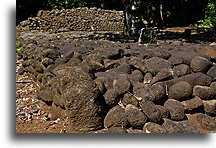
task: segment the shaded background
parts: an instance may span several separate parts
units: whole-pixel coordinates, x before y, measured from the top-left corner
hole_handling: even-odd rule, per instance
[[[208,2],[213,2],[216,0],[142,0],[145,1],[143,4],[142,14],[143,18],[147,20],[153,26],[164,27],[183,26],[187,26],[205,18],[205,14],[207,7]],[[63,9],[69,9],[79,7],[95,7],[112,10],[116,10],[123,11],[122,0],[16,0],[16,25],[22,21],[27,19],[28,17],[32,17],[36,16],[38,11],[40,10]],[[161,18],[160,11],[162,5],[163,19]]]

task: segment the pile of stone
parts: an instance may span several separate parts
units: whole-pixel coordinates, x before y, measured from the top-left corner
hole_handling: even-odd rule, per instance
[[[215,73],[215,51],[213,47],[204,45],[186,43],[179,41],[164,42],[158,45],[154,44],[147,46],[141,46],[134,43],[122,43],[106,41],[83,41],[57,40],[54,42],[42,42],[43,39],[34,40],[30,39],[25,41],[23,45],[24,49],[17,54],[23,59],[23,67],[19,68],[19,73],[27,72],[32,73],[35,80],[39,81],[41,85],[41,89],[38,95],[39,99],[52,106],[51,115],[52,120],[68,117],[75,130],[86,131],[104,129],[108,132],[151,133],[184,133],[215,132],[215,117],[216,113],[215,108],[216,102],[215,97],[215,82],[216,78]]]
[[[82,8],[71,9],[61,10],[54,10],[46,11],[42,10],[38,12],[37,17],[30,17],[26,20],[21,22],[18,27],[19,28],[24,31],[35,30],[46,31],[51,32],[55,32],[78,31],[122,31],[123,29],[123,12],[120,11],[108,10],[93,8],[82,7]]]

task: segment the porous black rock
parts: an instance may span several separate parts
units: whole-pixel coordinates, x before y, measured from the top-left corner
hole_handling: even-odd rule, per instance
[[[214,65],[208,70],[207,75],[211,76],[215,81],[216,79],[216,69],[215,68],[216,66]]]
[[[163,121],[164,119],[164,123],[162,125],[163,128],[166,129],[167,133],[184,133],[184,129],[183,131],[182,126],[178,126],[177,122],[173,121],[169,119],[164,118]]]
[[[197,85],[193,88],[193,95],[196,96],[200,97],[202,100],[209,100],[214,99],[216,95],[215,90],[210,87]]]
[[[155,101],[155,96],[151,89],[151,85],[146,84],[142,83],[136,83],[133,88],[133,94],[137,97],[139,97],[143,99],[144,100]]]
[[[74,126],[75,130],[84,131],[94,130],[99,129],[103,127],[104,109],[104,101],[102,95],[100,97],[100,94],[96,84],[92,79],[92,78],[89,73],[86,73],[81,67],[73,66],[60,66],[62,67],[55,69],[55,74],[59,80],[59,86],[61,93],[64,100],[64,106],[68,112],[68,114],[71,124]]]
[[[158,124],[151,122],[149,122],[145,124],[143,128],[144,133],[167,133],[167,132],[166,128],[165,128]]]
[[[200,56],[197,56],[195,57],[191,60],[190,66],[191,68],[194,72],[201,72],[206,73],[212,65],[212,62],[205,58]]]
[[[128,75],[122,74],[118,75],[114,80],[113,83],[113,87],[115,91],[119,94],[123,94],[126,93],[126,92],[131,90],[132,86],[132,85],[128,77],[126,76]]]
[[[113,89],[108,89],[108,91],[104,94],[104,98],[106,103],[106,106],[109,108],[116,106],[120,100],[119,93],[118,93]]]
[[[139,129],[143,128],[144,124],[146,123],[148,118],[147,117],[144,113],[139,110],[139,108],[131,104],[128,104],[125,109],[125,110],[127,117],[129,123],[130,123],[133,128]]]
[[[153,58],[148,59],[145,61],[145,65],[149,73],[150,72],[152,75],[156,75],[162,68],[170,69],[171,67],[171,65],[169,61],[162,58],[155,57],[151,57]]]
[[[175,66],[174,65],[173,71],[175,79],[176,78],[183,76],[184,76],[191,73],[190,67],[188,65],[184,64],[180,64]]]
[[[203,112],[203,103],[202,99],[198,98],[200,97],[195,96],[194,98],[184,101],[181,102],[181,103],[184,107],[186,113],[201,112]]]
[[[135,106],[138,106],[139,102],[138,101],[133,94],[129,93],[125,93],[122,99],[122,101],[121,101],[124,106],[128,106],[126,105],[131,104]]]
[[[127,119],[127,114],[126,116],[125,110],[118,105],[116,106],[109,110],[109,111],[106,115],[104,121],[104,127],[109,128],[113,126],[116,127],[121,127],[125,128],[128,127],[129,123]]]
[[[140,103],[140,106],[145,115],[147,116],[150,122],[152,122],[159,123],[161,120],[162,119],[160,111],[158,109],[154,103],[150,101],[143,99],[142,100]]]
[[[170,113],[170,117],[171,119],[176,121],[183,120],[185,118],[185,114],[184,107],[179,101],[172,99],[168,99],[164,104],[164,106],[168,109]]]
[[[216,113],[216,100],[205,100],[204,102],[203,100],[204,110],[207,115],[209,115],[215,117]]]
[[[177,83],[170,87],[168,95],[170,99],[174,99],[179,100],[187,99],[191,94],[192,96],[192,89],[193,89],[191,85],[191,84],[186,81],[181,81]]]
[[[177,122],[178,127],[182,127],[180,128],[183,129],[184,133],[199,133],[199,131],[195,123],[192,122],[188,120],[183,120],[185,121],[181,121]]]

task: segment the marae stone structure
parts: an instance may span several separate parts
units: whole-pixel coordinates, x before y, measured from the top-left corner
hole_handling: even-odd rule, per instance
[[[51,119],[55,120],[58,118],[68,118],[75,130],[82,131],[88,131],[109,128],[107,132],[121,132],[164,133],[184,133],[215,132],[215,76],[212,71],[215,67],[215,58],[203,49],[207,48],[215,55],[214,48],[205,43],[201,44],[189,43],[182,41],[161,41],[156,44],[151,44],[147,46],[134,43],[127,43],[113,42],[106,40],[90,40],[87,38],[82,38],[76,39],[70,38],[70,34],[60,33],[54,34],[55,30],[52,34],[48,33],[28,32],[21,32],[17,38],[22,44],[23,50],[17,52],[17,57],[23,60],[22,67],[19,73],[27,72],[32,74],[33,78],[40,83],[40,91],[37,97],[51,107]],[[195,63],[203,63],[200,66]]]
[[[56,10],[46,11],[42,10],[38,12],[37,17],[30,17],[26,20],[21,22],[19,26],[20,29],[24,31],[36,30],[41,31],[57,32],[72,31],[121,31],[123,30],[124,22],[124,16],[122,11],[107,10],[94,8],[81,7],[81,8],[72,9],[60,10]]]

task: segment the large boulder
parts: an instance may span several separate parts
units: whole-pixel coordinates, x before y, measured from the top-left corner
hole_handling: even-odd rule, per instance
[[[81,68],[77,66],[69,67],[65,66],[65,67],[58,68],[54,71],[59,81],[60,87],[59,85],[60,92],[61,90],[62,97],[64,100],[64,105],[68,113],[69,118],[75,130],[84,131],[95,130],[103,127],[103,122],[104,102],[103,98],[100,94],[98,89],[96,83],[92,80],[90,75],[82,70]]]

